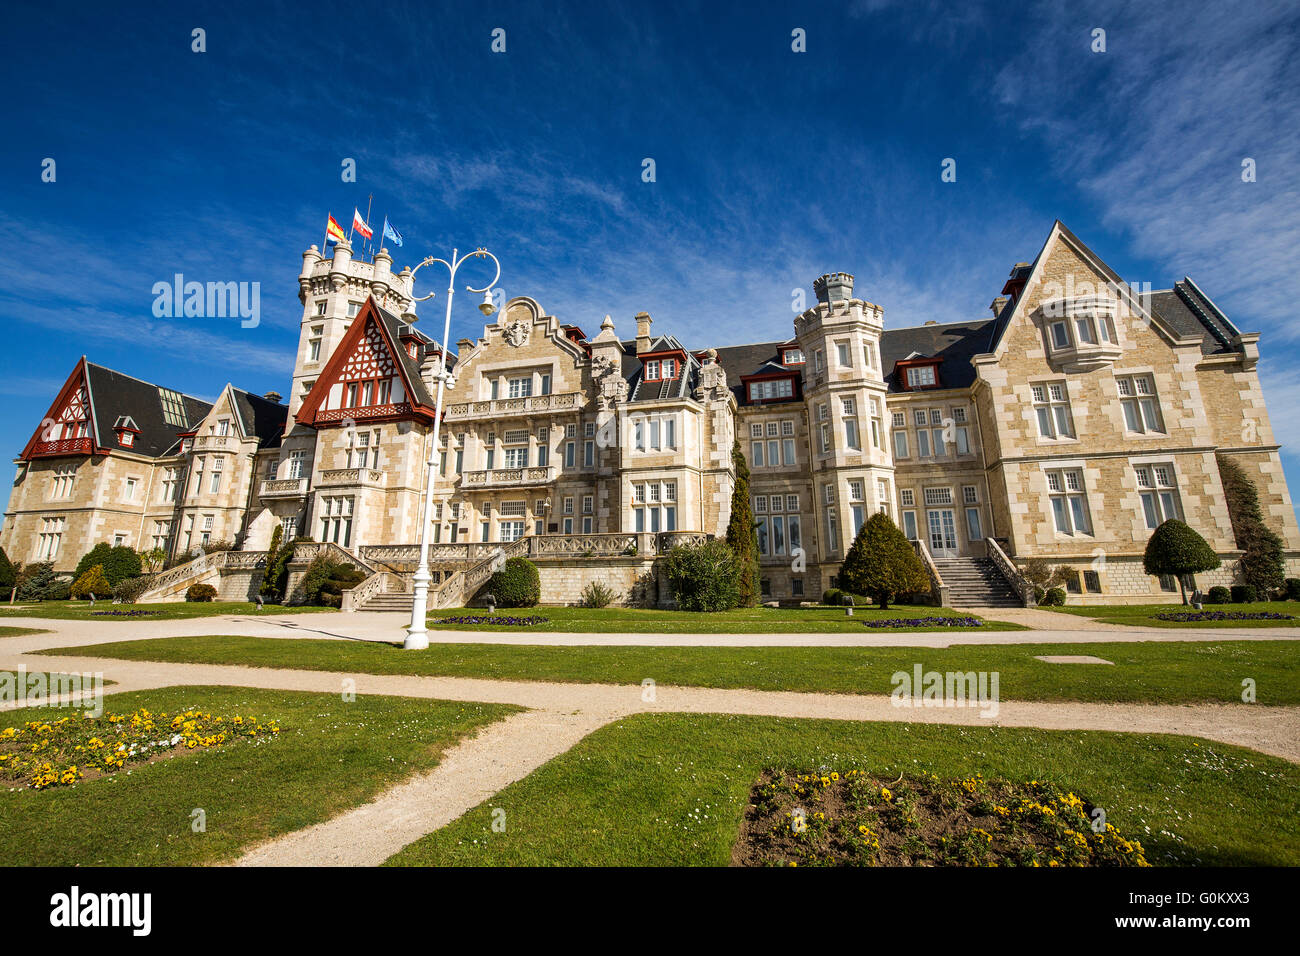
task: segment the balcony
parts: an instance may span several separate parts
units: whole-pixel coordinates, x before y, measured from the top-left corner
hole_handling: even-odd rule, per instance
[[[237,441],[234,435],[217,435],[203,435],[195,436],[193,440],[193,449],[198,450],[234,450],[237,446]]]
[[[579,392],[567,392],[554,394],[471,402],[448,405],[445,410],[444,421],[455,422],[507,417],[522,417],[540,414],[580,411],[586,402],[586,394]]]
[[[385,483],[385,472],[371,469],[352,468],[350,469],[333,469],[322,472],[317,482],[318,487],[333,487],[340,486],[363,487],[382,487]]]
[[[556,480],[557,470],[555,466],[534,467],[497,469],[463,472],[459,483],[462,490],[481,490],[503,488],[520,488],[549,485]]]
[[[54,457],[72,455],[88,455],[93,453],[93,443],[91,437],[82,437],[78,438],[67,438],[40,442],[35,445],[29,457],[34,458]]]
[[[274,479],[263,480],[260,489],[260,498],[265,499],[278,499],[301,498],[306,495],[308,480],[305,476],[298,478]]]

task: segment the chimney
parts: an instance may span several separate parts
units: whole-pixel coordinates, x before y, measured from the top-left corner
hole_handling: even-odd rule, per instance
[[[1004,296],[997,296],[992,301],[989,307],[995,317],[999,316],[1008,301],[1008,297]]]
[[[282,395],[273,390],[265,393],[264,398],[268,401],[279,405],[282,401]]]
[[[649,351],[650,343],[650,328],[652,320],[649,314],[645,312],[640,312],[635,315],[637,328],[636,345],[637,354],[639,354]]]
[[[834,301],[846,301],[852,298],[854,279],[853,275],[841,272],[830,274],[825,274],[813,281],[814,294],[819,302],[827,304]]]

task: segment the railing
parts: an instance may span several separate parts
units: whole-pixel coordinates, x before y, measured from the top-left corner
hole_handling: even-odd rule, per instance
[[[235,437],[227,435],[200,435],[194,437],[194,449],[222,449],[235,447]]]
[[[358,485],[381,486],[385,485],[385,473],[379,470],[358,468],[326,470],[322,472],[317,482],[317,486],[354,486]]]
[[[352,564],[372,574],[377,573],[383,569],[374,566],[364,559],[332,542],[295,541],[292,563],[297,564],[309,563],[317,557],[323,555],[336,562]]]
[[[617,532],[613,533],[528,535],[508,544],[497,542],[475,542],[431,544],[429,551],[430,565],[465,565],[482,560],[501,548],[507,548],[511,557],[517,554],[537,558],[581,556],[589,557],[652,556],[666,553],[674,546],[711,540],[714,535],[698,532]],[[358,550],[364,558],[376,565],[415,567],[419,562],[419,544],[367,545]]]
[[[531,466],[522,468],[512,468],[472,471],[463,472],[460,478],[460,486],[468,488],[521,487],[548,484],[556,480],[556,466]]]
[[[1036,607],[1037,603],[1034,596],[1033,585],[1019,571],[995,539],[990,537],[985,539],[986,549],[987,554],[999,571],[1012,587],[1020,598],[1024,607],[1029,608]]]
[[[406,592],[405,581],[399,576],[387,571],[377,571],[352,588],[341,592],[341,611],[352,612],[362,609],[367,602],[377,594],[393,592]]]
[[[931,589],[931,595],[937,606],[946,607],[950,598],[950,588],[945,585],[929,551],[924,542],[918,539],[911,541],[914,549],[920,558],[925,568],[930,581]]]
[[[265,498],[294,497],[304,497],[307,490],[307,477],[299,478],[273,479],[262,480],[260,491],[260,497]]]
[[[600,534],[582,534],[531,536],[522,540],[530,542],[530,554],[537,556],[555,555],[608,556],[642,553],[654,553],[653,536],[648,534],[626,533]]]
[[[575,392],[459,403],[446,406],[444,421],[458,421],[474,419],[529,415],[536,413],[575,411],[581,409],[586,401],[586,393]]]
[[[40,442],[35,445],[31,457],[50,457],[79,454],[91,454],[93,450],[93,443],[91,437],[82,437],[78,438],[69,438]]]

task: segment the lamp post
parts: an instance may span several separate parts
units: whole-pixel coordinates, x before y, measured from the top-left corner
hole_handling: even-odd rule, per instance
[[[426,258],[412,271],[412,289],[415,274],[420,268],[438,262],[449,269],[449,280],[443,337],[437,379],[434,426],[426,463],[426,474],[421,505],[422,521],[420,540],[420,560],[413,579],[414,597],[411,620],[404,643],[404,649],[424,649],[428,647],[426,616],[429,584],[431,579],[428,560],[431,532],[432,488],[435,478],[445,386],[451,377],[447,361],[455,277],[460,265],[470,258],[490,258],[496,267],[496,273],[492,281],[482,288],[466,287],[469,292],[477,294],[482,293],[484,298],[478,309],[487,317],[495,311],[490,291],[500,277],[500,264],[496,257],[481,246],[474,251],[458,258],[458,250],[453,249],[450,261],[433,257]],[[424,301],[434,298],[434,292],[422,297],[413,297],[413,301]]]

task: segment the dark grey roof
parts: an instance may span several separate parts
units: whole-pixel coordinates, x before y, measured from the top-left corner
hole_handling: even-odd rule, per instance
[[[160,457],[174,451],[179,441],[179,433],[193,429],[210,412],[212,405],[194,397],[180,394],[187,421],[184,427],[167,422],[164,418],[159,386],[92,363],[86,362],[87,388],[97,429],[96,444],[110,449],[122,447],[112,426],[123,416],[131,418],[140,432],[130,448],[131,452],[150,457]]]
[[[402,363],[407,379],[410,383],[414,398],[418,403],[427,407],[434,407],[435,401],[421,378],[419,365],[400,345],[396,350],[398,360]],[[376,311],[385,324],[391,340],[395,343],[399,343],[401,327],[406,324],[396,315],[376,305]],[[455,368],[455,357],[448,349],[446,353],[449,368]],[[430,342],[422,333],[417,333],[422,338]]]
[[[631,362],[628,361],[628,343],[622,343],[624,356],[621,366],[629,386],[629,402],[690,398],[698,382],[699,361],[673,335],[655,337],[647,351],[652,352],[674,350],[682,350],[686,356],[681,373],[671,380],[646,382],[641,381],[643,366],[637,355],[635,341],[630,342]]]
[[[986,351],[990,332],[995,323],[995,319],[989,319],[888,330],[882,333],[880,343],[881,363],[889,391],[903,391],[894,368],[895,363],[912,355],[940,358],[939,383],[944,388],[967,388],[976,380],[971,358]]]
[[[239,389],[232,389],[235,409],[240,418],[245,435],[256,436],[261,448],[272,448],[279,447],[283,436],[288,414],[288,406]]]
[[[1233,325],[1195,285],[1190,279],[1185,278],[1169,290],[1152,293],[1150,301],[1152,311],[1179,333],[1186,336],[1200,336],[1202,353],[1208,355],[1234,352],[1231,341],[1238,332]]]

